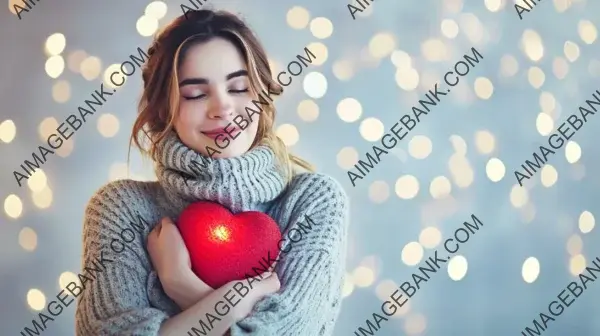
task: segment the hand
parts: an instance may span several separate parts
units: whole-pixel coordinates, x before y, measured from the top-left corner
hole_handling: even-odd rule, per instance
[[[211,292],[213,289],[197,277],[191,269],[191,261],[185,244],[177,228],[169,218],[163,218],[161,222],[149,233],[147,240],[147,249],[153,266],[156,271],[165,292],[183,311],[197,302]]]
[[[255,304],[266,296],[277,292],[280,288],[280,282],[276,272],[266,272],[253,278],[258,281],[252,283],[252,289],[249,290],[245,297],[241,299],[239,303],[234,308],[234,318],[236,322],[248,316],[251,312]],[[244,280],[240,281],[232,281],[225,286],[230,286],[233,288],[234,283],[241,282],[247,285],[247,281]]]

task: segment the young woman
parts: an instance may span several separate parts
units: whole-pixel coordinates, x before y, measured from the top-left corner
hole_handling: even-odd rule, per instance
[[[83,284],[76,311],[76,334],[82,336],[101,335],[221,335],[300,336],[331,335],[340,309],[348,220],[348,199],[339,184],[330,177],[315,172],[299,172],[298,168],[311,169],[308,164],[288,152],[273,130],[275,111],[272,104],[260,105],[263,111],[250,117],[247,107],[258,110],[252,102],[262,93],[273,98],[282,92],[282,87],[272,79],[265,51],[249,28],[238,18],[230,13],[199,10],[177,18],[158,35],[148,51],[149,58],[143,70],[144,91],[131,139],[139,149],[155,160],[158,182],[144,182],[125,180],[109,183],[94,195],[86,208],[83,238],[83,267],[104,266]],[[284,232],[306,221],[307,214],[315,224],[290,246],[283,248],[273,273],[262,275],[245,296],[235,291],[233,282],[218,288],[210,288],[191,271],[189,254],[175,224],[178,216],[187,205],[200,199],[217,202],[234,212],[260,211],[271,216]]]

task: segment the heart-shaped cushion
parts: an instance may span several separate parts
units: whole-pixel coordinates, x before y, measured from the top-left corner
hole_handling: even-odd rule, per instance
[[[216,289],[231,281],[254,277],[261,274],[270,267],[279,254],[278,244],[282,236],[277,224],[269,215],[256,211],[242,212],[234,215],[226,208],[218,203],[206,201],[200,201],[188,205],[180,215],[177,225],[190,255],[192,269],[197,276],[212,288]]]

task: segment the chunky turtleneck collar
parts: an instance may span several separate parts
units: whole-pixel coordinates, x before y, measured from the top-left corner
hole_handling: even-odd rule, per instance
[[[172,132],[158,144],[158,162],[156,162],[156,173],[158,181],[166,193],[171,206],[175,206],[179,212],[191,202],[202,200],[215,201],[228,208],[235,213],[242,211],[258,210],[266,203],[275,199],[285,189],[285,179],[279,168],[278,162],[273,151],[268,146],[257,146],[240,156],[229,158],[219,158],[211,159],[198,153],[181,142],[176,133]]]

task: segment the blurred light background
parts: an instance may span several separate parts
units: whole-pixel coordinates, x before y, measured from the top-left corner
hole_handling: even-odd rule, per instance
[[[225,1],[213,0],[214,7],[240,12],[256,31],[270,54],[272,67],[278,70],[308,46],[318,58],[285,92],[278,102],[278,134],[292,150],[341,182],[352,199],[352,217],[343,306],[334,335],[350,335],[374,312],[380,312],[381,303],[458,227],[474,213],[484,222],[484,227],[463,246],[457,255],[378,331],[377,335],[478,335],[501,336],[519,334],[600,253],[595,218],[600,216],[600,178],[599,121],[596,115],[521,188],[512,173],[540,145],[547,143],[546,137],[600,87],[600,2],[592,0],[545,0],[519,20],[512,0],[377,0],[353,21],[345,1]],[[0,334],[18,334],[80,270],[82,214],[89,197],[105,182],[123,178],[153,180],[152,164],[134,152],[129,172],[126,165],[129,134],[142,88],[139,70],[28,181],[19,189],[12,173],[99,85],[113,69],[141,47],[146,50],[155,31],[181,14],[180,1],[40,1],[19,20],[12,8],[21,0],[10,0],[0,13],[0,169]],[[442,101],[379,165],[353,188],[346,173],[418,101],[473,46],[485,57]],[[600,335],[600,284],[594,283],[555,321],[543,335]],[[42,334],[46,335],[73,335],[75,307],[71,304]]]

